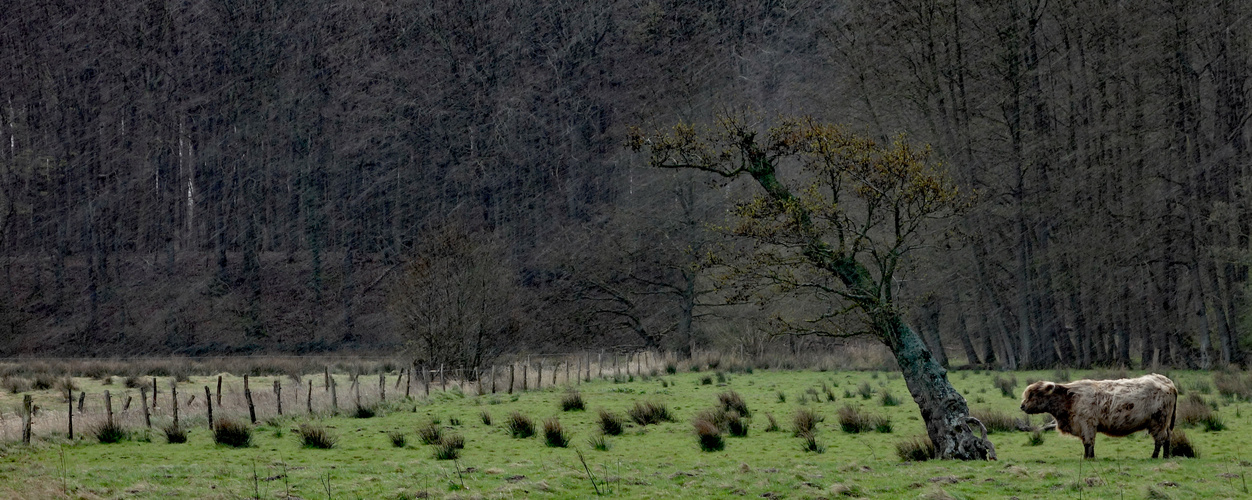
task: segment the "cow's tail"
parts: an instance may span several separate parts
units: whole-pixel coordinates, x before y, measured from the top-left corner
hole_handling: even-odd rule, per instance
[[[1177,402],[1178,396],[1177,391],[1175,391],[1173,405],[1173,410],[1171,414],[1171,420],[1168,428],[1172,431],[1174,429],[1176,420],[1177,412]]]

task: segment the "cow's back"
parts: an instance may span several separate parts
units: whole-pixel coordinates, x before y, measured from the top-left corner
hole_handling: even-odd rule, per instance
[[[1112,380],[1081,380],[1065,385],[1078,396],[1074,409],[1076,414],[1092,419],[1097,426],[1096,430],[1114,436],[1124,436],[1140,430],[1147,429],[1160,422],[1168,425],[1172,416],[1177,390],[1168,378],[1155,374],[1132,379]]]

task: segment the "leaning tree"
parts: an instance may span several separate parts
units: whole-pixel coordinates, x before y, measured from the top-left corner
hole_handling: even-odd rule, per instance
[[[982,423],[970,416],[965,399],[951,386],[945,371],[918,334],[906,324],[895,298],[894,281],[910,253],[926,242],[923,232],[929,222],[957,214],[965,202],[955,186],[930,163],[928,149],[913,148],[902,140],[886,145],[811,118],[781,119],[779,124],[762,131],[742,118],[722,117],[707,127],[679,124],[667,131],[648,132],[632,129],[629,147],[648,154],[651,167],[708,171],[731,180],[749,177],[761,188],[753,198],[739,201],[733,209],[736,221],[727,229],[756,243],[749,259],[750,275],[767,279],[775,289],[806,293],[822,299],[826,306],[820,315],[782,322],[791,332],[832,336],[872,335],[892,351],[913,398],[919,406],[938,457],[956,459],[993,459],[995,454]],[[983,433],[977,436],[971,426],[977,426]]]

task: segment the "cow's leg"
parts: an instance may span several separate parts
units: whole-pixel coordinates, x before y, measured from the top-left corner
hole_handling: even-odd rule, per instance
[[[1171,430],[1167,428],[1164,428],[1158,431],[1151,432],[1155,442],[1152,458],[1158,458],[1160,450],[1164,450],[1164,458],[1170,458],[1172,454],[1170,439]]]

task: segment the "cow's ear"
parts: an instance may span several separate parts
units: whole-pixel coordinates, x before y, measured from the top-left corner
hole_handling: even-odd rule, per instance
[[[1060,384],[1049,383],[1049,393],[1057,395],[1066,395],[1069,393],[1068,389],[1064,386]]]
[[[1056,385],[1055,383],[1045,381],[1040,383],[1040,391],[1046,394],[1049,394],[1053,392]]]

